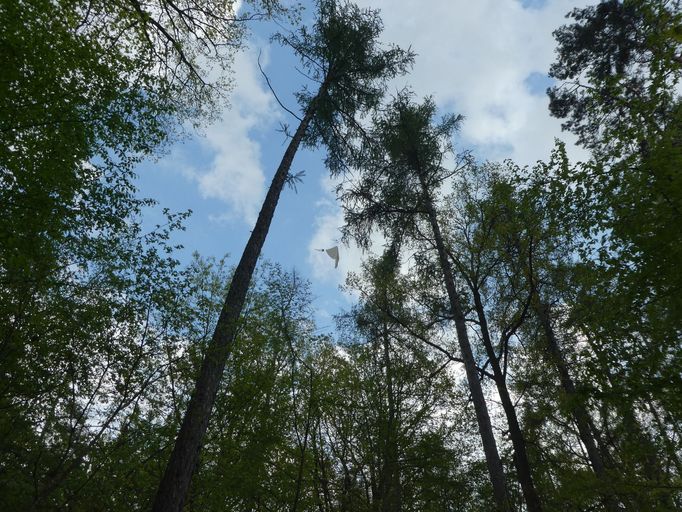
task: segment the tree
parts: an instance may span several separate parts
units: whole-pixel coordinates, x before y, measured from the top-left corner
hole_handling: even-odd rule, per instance
[[[182,508],[198,458],[201,444],[208,425],[212,408],[229,351],[237,332],[245,298],[255,266],[268,231],[281,192],[285,184],[292,179],[289,173],[294,156],[302,143],[313,146],[322,143],[328,147],[332,169],[340,164],[338,146],[343,144],[345,137],[342,132],[345,127],[356,129],[355,115],[375,106],[381,97],[385,81],[405,71],[412,61],[412,54],[397,48],[383,49],[379,46],[378,37],[383,27],[375,11],[364,11],[351,4],[338,4],[334,1],[321,0],[318,4],[318,18],[312,31],[303,28],[296,36],[280,36],[280,40],[289,45],[301,57],[304,67],[319,86],[315,95],[304,89],[298,96],[304,114],[286,150],[269,188],[254,228],[234,273],[209,350],[204,359],[195,388],[154,503],[154,511],[178,511]]]
[[[311,359],[321,341],[314,331],[308,286],[296,274],[285,272],[278,266],[266,262],[258,267],[247,300],[239,334],[235,340],[214,407],[214,420],[208,428],[202,454],[202,461],[188,494],[188,506],[206,510],[243,510],[292,509],[306,505],[306,485],[299,472],[306,474],[310,457],[304,437],[307,423],[309,436],[316,412],[317,372]],[[197,370],[200,366],[217,320],[216,314],[204,339],[201,350],[194,353],[192,370],[183,373],[185,403],[189,399]],[[229,282],[221,275],[220,292],[213,296],[215,312],[219,312]]]
[[[679,1],[655,0],[635,1],[603,0],[596,5],[572,10],[566,17],[576,21],[556,30],[553,35],[557,41],[557,61],[550,67],[550,76],[561,81],[548,90],[551,114],[565,120],[563,127],[579,136],[579,143],[592,150],[601,158],[617,158],[639,152],[663,133],[677,110],[677,96],[675,88],[680,79],[681,52],[680,24],[682,20]]]
[[[492,318],[500,333],[499,356],[487,348],[493,357],[504,363],[504,377],[510,364],[512,336],[527,341],[537,336],[524,324],[537,322],[544,336],[542,354],[546,364],[555,372],[593,469],[603,484],[608,507],[613,511],[616,506],[603,459],[593,433],[592,419],[587,412],[571,375],[554,327],[552,308],[562,308],[556,288],[561,288],[560,277],[571,269],[571,251],[575,249],[574,233],[571,226],[555,214],[551,198],[543,191],[543,181],[552,167],[566,165],[566,157],[560,146],[547,164],[539,164],[533,169],[520,168],[510,162],[501,165],[489,164],[459,186],[457,197],[463,198],[464,221],[453,216],[456,266],[463,274],[472,292],[484,343],[490,346],[487,321],[481,298],[481,291],[494,314]],[[519,436],[524,446],[515,452],[525,454],[527,444],[521,431],[507,389],[501,389],[500,394],[505,412],[510,420],[510,437]],[[500,381],[499,361],[497,370],[491,363],[496,380]],[[534,373],[532,368],[521,368],[522,373]],[[464,249],[457,250],[457,245],[464,245]],[[539,344],[534,340],[529,347]]]
[[[246,20],[283,12],[276,1],[255,2],[255,6],[263,12],[236,17],[232,1],[190,0],[181,7],[167,0],[78,1],[23,0],[18,2],[4,2],[0,8],[0,51],[4,62],[0,92],[0,199],[4,205],[0,217],[0,268],[5,282],[14,283],[45,277],[59,264],[56,245],[64,244],[88,223],[92,226],[119,220],[104,213],[98,204],[112,204],[132,191],[133,167],[141,159],[159,150],[164,141],[178,132],[183,120],[197,123],[212,115],[225,93],[230,78],[223,72],[213,83],[207,80],[202,66],[217,66],[228,70],[232,53],[242,45]]]
[[[443,160],[450,146],[450,136],[461,118],[448,116],[439,124],[434,124],[435,106],[429,99],[420,105],[413,105],[408,94],[400,94],[375,122],[374,141],[363,147],[354,164],[363,171],[358,184],[343,194],[347,233],[367,248],[373,227],[377,226],[392,240],[400,241],[424,237],[420,222],[424,222],[430,232],[428,237],[437,253],[439,268],[447,291],[448,303],[455,324],[457,337],[474,405],[497,508],[501,510],[509,510],[511,506],[507,492],[505,478],[469,337],[461,299],[457,289],[435,206],[435,195],[440,184],[452,174],[443,167]]]
[[[660,365],[669,366],[669,375],[679,375],[679,356],[664,363],[666,347],[679,345],[679,331],[682,326],[682,305],[679,292],[682,287],[676,263],[681,259],[680,212],[682,208],[682,175],[679,171],[682,158],[679,145],[681,112],[678,85],[682,74],[680,32],[682,15],[678,1],[612,1],[570,12],[575,22],[555,31],[558,58],[549,73],[562,82],[549,90],[551,114],[565,120],[563,127],[577,134],[581,143],[593,153],[590,161],[554,175],[553,191],[564,200],[564,212],[573,218],[585,242],[582,249],[592,268],[584,297],[586,301],[603,301],[610,297],[610,324],[602,332],[640,332],[647,340],[651,357],[647,364],[652,373]]]
[[[141,424],[138,405],[148,397],[167,361],[159,363],[158,351],[171,327],[187,319],[177,301],[188,285],[173,255],[175,248],[169,241],[170,232],[180,228],[187,214],[163,214],[166,224],[146,232],[139,217],[155,202],[137,197],[133,182],[135,164],[160,150],[167,139],[180,133],[181,122],[209,118],[226,92],[230,77],[224,75],[216,82],[205,81],[203,64],[229,66],[231,55],[242,43],[246,20],[235,17],[233,2],[189,1],[180,8],[174,2],[46,0],[23,0],[0,4],[0,57],[4,65],[0,85],[0,316],[0,372],[3,382],[0,388],[0,455],[4,469],[1,484],[4,509],[61,507],[78,501],[112,452],[122,448],[111,440],[113,430]],[[263,16],[281,11],[277,2],[260,3]]]
[[[177,304],[177,295],[185,291],[185,280],[174,258],[167,254],[174,248],[166,242],[170,229],[162,228],[145,235],[140,224],[128,218],[127,224],[100,232],[85,248],[60,247],[59,255],[66,264],[60,269],[14,289],[18,294],[4,300],[1,308],[3,327],[0,400],[2,411],[0,415],[0,459],[6,468],[0,480],[3,507],[47,509],[80,499],[79,493],[96,474],[100,464],[119,447],[108,442],[113,431],[127,428],[135,411],[162,375],[163,362],[158,361],[158,350],[166,341],[167,328],[184,319],[183,311]],[[120,207],[138,210],[140,203],[130,198],[122,198]],[[171,219],[171,230],[181,218]]]
[[[608,352],[591,341],[592,336],[585,328],[578,284],[586,270],[577,255],[581,240],[572,216],[564,216],[562,202],[552,190],[554,173],[569,166],[565,152],[560,145],[547,163],[541,163],[531,169],[505,164],[499,171],[502,181],[488,193],[476,194],[500,220],[489,236],[490,258],[507,266],[501,277],[516,276],[517,285],[530,300],[527,321],[520,334],[529,361],[514,370],[523,386],[523,394],[529,398],[524,403],[525,411],[544,411],[545,422],[565,432],[567,427],[553,417],[557,414],[567,417],[572,427],[571,437],[581,439],[584,462],[576,460],[569,464],[574,467],[588,466],[595,476],[589,476],[579,469],[580,479],[566,473],[557,479],[576,500],[576,507],[602,502],[607,509],[618,510],[623,506],[634,509],[670,509],[674,506],[671,495],[664,491],[670,476],[654,469],[664,467],[663,461],[653,462],[660,452],[652,443],[644,425],[650,421],[646,412],[620,394],[613,394],[612,387],[621,385],[613,375],[618,369],[638,365],[636,356],[629,356],[627,334],[621,333]],[[538,461],[545,459],[540,442],[536,440],[535,456]],[[538,413],[530,412],[528,423],[537,425]],[[552,501],[566,499],[545,490]],[[546,393],[551,386],[558,390],[555,395]],[[533,428],[530,437],[537,440],[537,429]],[[566,460],[573,458],[566,452]]]
[[[370,443],[366,457],[373,462],[374,468],[369,470],[373,501],[380,510],[438,510],[457,509],[465,506],[473,510],[488,510],[494,505],[489,488],[485,484],[485,466],[470,455],[476,450],[476,425],[467,412],[469,390],[455,385],[454,375],[446,370],[450,363],[457,360],[447,349],[447,335],[437,335],[448,320],[435,321],[426,307],[417,298],[423,291],[424,283],[399,271],[401,261],[397,244],[390,244],[380,257],[367,259],[361,275],[350,275],[347,285],[360,294],[359,304],[345,319],[343,340],[365,343],[365,348],[354,347],[350,354],[372,354],[373,367],[367,373],[373,397],[368,407],[370,418],[360,423],[378,422],[374,441]]]
[[[528,317],[532,300],[532,292],[524,288],[524,262],[511,262],[497,251],[499,232],[507,233],[510,239],[502,246],[506,248],[525,226],[520,224],[510,229],[509,196],[515,192],[513,186],[504,175],[504,170],[490,163],[480,166],[471,165],[458,174],[452,195],[446,199],[448,213],[445,217],[444,234],[445,246],[454,270],[461,278],[469,289],[474,317],[470,323],[482,342],[487,358],[484,368],[490,367],[506,419],[513,448],[514,464],[529,510],[541,510],[541,502],[534,483],[525,438],[507,382],[509,362],[513,352],[513,340]]]
[[[666,410],[672,423],[679,423],[679,401],[670,394],[669,382],[679,382],[681,356],[679,339],[682,317],[678,264],[682,237],[679,220],[682,204],[680,162],[680,29],[682,17],[679,1],[608,1],[569,13],[575,21],[554,33],[558,43],[557,60],[549,72],[561,82],[549,90],[551,113],[565,120],[563,127],[579,135],[579,142],[592,151],[591,161],[552,174],[547,188],[561,214],[573,220],[580,238],[582,261],[573,286],[581,292],[571,299],[570,322],[587,341],[593,356],[589,377],[597,379],[602,390],[601,415],[612,458],[619,461],[621,473],[647,482],[641,497],[632,492],[633,500],[648,500],[646,507],[672,507],[664,492],[652,491],[662,477],[654,468],[662,466],[650,459],[670,450],[654,448],[646,426],[657,424],[652,411]],[[655,493],[660,497],[658,506],[647,495]],[[669,434],[657,435],[669,441]]]

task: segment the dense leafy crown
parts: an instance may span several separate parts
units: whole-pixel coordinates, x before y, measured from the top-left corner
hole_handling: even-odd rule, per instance
[[[678,109],[676,87],[679,81],[682,62],[682,15],[678,1],[660,0],[645,2],[634,0],[608,0],[593,6],[573,10],[568,16],[576,21],[555,31],[554,35],[558,43],[556,62],[551,66],[550,75],[562,82],[549,89],[551,114],[564,120],[564,128],[572,131],[578,135],[580,143],[601,154],[610,151],[618,153],[640,145],[648,137],[659,135],[665,128],[671,113]]]

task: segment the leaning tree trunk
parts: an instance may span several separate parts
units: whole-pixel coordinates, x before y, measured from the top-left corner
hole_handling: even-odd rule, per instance
[[[512,510],[511,503],[507,492],[504,472],[494,436],[491,422],[473,354],[469,340],[465,318],[458,294],[455,285],[453,274],[443,240],[433,202],[427,185],[424,178],[419,176],[422,189],[422,197],[434,237],[447,292],[455,324],[458,341],[476,414],[478,426],[493,490],[495,502],[498,510],[506,512]]]
[[[507,387],[505,378],[494,350],[482,301],[478,289],[472,286],[475,306],[479,320],[484,346],[493,371],[493,375],[501,402],[506,416],[514,452],[514,463],[527,507],[530,512],[538,512],[542,510],[541,502],[534,484],[528,458],[525,439],[518,421],[517,415]]]
[[[553,328],[550,317],[550,309],[548,304],[540,302],[537,292],[533,302],[544,332],[548,350],[555,367],[558,371],[561,388],[568,398],[572,408],[571,412],[578,428],[579,437],[585,448],[592,468],[599,481],[604,485],[607,490],[604,500],[604,504],[607,510],[615,512],[620,509],[608,478],[607,469],[597,442],[593,434],[592,421],[586,409],[579,399],[574,382],[569,373],[567,364]]]
[[[551,323],[549,315],[549,307],[545,304],[538,304],[535,309],[538,314],[545,336],[548,351],[559,376],[561,388],[568,398],[571,404],[572,414],[578,428],[578,433],[581,441],[584,445],[594,473],[601,479],[605,476],[606,467],[596,441],[592,433],[591,419],[584,406],[579,402],[575,385],[569,373],[568,368]]]
[[[281,192],[286,182],[293,159],[304,137],[316,109],[317,100],[326,90],[326,81],[309,106],[286,150],[269,188],[256,222],[234,274],[212,338],[203,360],[200,372],[169,461],[155,497],[152,510],[156,512],[181,512],[194,470],[197,465],[202,442],[207,429],[211,412],[229,352],[237,333],[239,320],[254,270],[269,229]]]

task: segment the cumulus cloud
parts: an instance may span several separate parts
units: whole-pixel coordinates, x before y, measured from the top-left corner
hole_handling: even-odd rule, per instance
[[[458,149],[474,149],[478,157],[496,160],[510,158],[523,165],[547,159],[557,137],[568,142],[569,156],[575,159],[585,158],[585,153],[571,144],[574,138],[561,132],[559,121],[550,117],[547,107],[548,100],[542,89],[547,86],[543,81],[554,58],[553,30],[566,22],[564,15],[573,8],[588,3],[568,0],[531,1],[503,0],[430,0],[427,5],[415,0],[355,0],[362,6],[380,9],[385,28],[383,39],[414,50],[418,54],[413,72],[391,85],[394,92],[409,85],[419,97],[431,95],[444,111],[465,115]],[[356,248],[347,248],[341,257],[339,273],[331,273],[324,253],[315,253],[313,249],[336,244],[343,218],[333,196],[331,183],[323,179],[326,198],[318,203],[318,214],[310,247],[310,261],[315,278],[343,282],[348,271],[358,269],[364,255]]]
[[[195,180],[203,197],[219,199],[226,203],[228,210],[210,217],[214,220],[225,221],[241,220],[250,225],[255,222],[265,190],[265,177],[260,160],[261,150],[260,144],[253,138],[254,131],[267,129],[278,116],[271,94],[262,83],[257,64],[257,54],[254,49],[237,54],[234,65],[235,88],[230,97],[231,107],[224,112],[220,120],[206,129],[205,137],[200,140],[204,151],[211,155],[206,165],[200,166],[193,165],[184,172]]]
[[[332,181],[326,177],[321,180],[321,187],[323,191],[323,195],[316,205],[318,213],[314,223],[314,233],[309,244],[309,262],[311,266],[313,277],[317,280],[333,284],[343,284],[348,271],[355,271],[359,269],[364,256],[362,250],[353,244],[349,245],[342,244],[340,240],[341,236],[340,228],[343,224],[343,213],[335,201]],[[327,254],[318,250],[328,248],[339,245],[340,256],[338,268],[334,268],[334,263]]]
[[[322,191],[321,199],[316,202],[317,213],[313,228],[315,230],[308,246],[309,253],[308,260],[312,270],[312,277],[317,281],[336,286],[345,284],[349,272],[358,272],[363,262],[369,254],[379,254],[386,240],[378,232],[372,236],[370,249],[365,251],[354,244],[342,244],[340,227],[344,224],[343,213],[335,198],[335,191],[338,181],[325,175],[320,181],[320,187]],[[338,268],[334,269],[334,263],[326,253],[318,251],[339,245],[340,258]],[[346,298],[353,298],[352,290]]]
[[[554,58],[555,43],[551,32],[565,22],[565,14],[573,8],[588,3],[571,0],[551,0],[545,3],[531,2],[532,8],[525,7],[518,0],[432,0],[426,8],[413,0],[359,0],[361,4],[380,9],[385,26],[383,39],[406,47],[410,45],[417,54],[414,71],[395,86],[410,85],[419,96],[432,95],[443,109],[464,115],[466,119],[462,127],[463,148],[475,147],[480,156],[488,158],[511,158],[522,164],[530,164],[547,157],[556,137],[573,140],[561,132],[559,121],[550,117],[547,109],[548,99],[530,88],[527,79],[534,74],[545,76]],[[576,157],[585,156],[574,148],[570,148]]]

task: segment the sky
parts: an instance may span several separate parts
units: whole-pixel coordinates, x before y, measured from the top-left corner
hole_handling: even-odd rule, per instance
[[[466,117],[456,141],[458,150],[471,150],[479,160],[511,159],[523,166],[547,159],[557,137],[566,142],[571,160],[585,159],[586,155],[573,145],[573,137],[561,131],[560,122],[549,115],[545,90],[553,81],[546,75],[555,53],[552,31],[565,23],[565,13],[588,2],[554,0],[356,0],[360,6],[380,9],[385,28],[382,41],[412,48],[417,55],[412,73],[389,84],[389,95],[408,85],[418,97],[432,96],[440,111]],[[270,34],[281,29],[271,23],[254,24],[246,49],[236,56],[233,68],[235,85],[219,121],[169,148],[163,158],[143,163],[137,170],[140,193],[173,210],[193,210],[184,232],[176,234],[175,241],[184,245],[179,258],[187,263],[195,251],[206,257],[221,257],[229,253],[231,264],[236,264],[257,217],[263,197],[287,144],[281,129],[283,123],[295,129],[296,121],[277,104],[258,68],[258,57],[281,101],[291,110],[298,110],[293,94],[306,83],[291,52],[270,42]],[[358,248],[341,246],[339,228],[344,222],[320,151],[299,150],[291,171],[306,173],[296,190],[284,189],[261,256],[310,280],[319,331],[332,332],[334,325],[333,317],[352,306],[353,295],[339,289],[349,272],[358,270],[365,255]],[[339,267],[324,253],[315,250],[340,245]],[[144,221],[152,226],[161,219],[159,211],[149,211]],[[313,16],[312,6],[305,0],[304,20]]]

